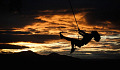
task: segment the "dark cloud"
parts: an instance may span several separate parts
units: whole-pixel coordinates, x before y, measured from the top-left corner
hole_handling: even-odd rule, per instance
[[[0,44],[0,49],[18,49],[29,48],[24,46],[19,46],[6,44]]]
[[[44,43],[44,41],[53,40],[55,40],[59,39],[59,36],[55,35],[11,35],[5,34],[1,34],[0,37],[0,43],[4,43],[15,42],[22,42],[20,41],[25,42],[31,42],[40,43]]]
[[[28,29],[29,32],[39,33],[41,32],[35,29],[29,28]]]
[[[16,30],[11,28],[11,29],[0,28],[0,31],[7,31]]]
[[[108,21],[112,22],[112,24],[120,26],[118,25],[120,22],[119,17],[120,19],[120,13],[119,15],[120,10],[116,11],[106,10],[98,9],[96,9],[90,13],[87,14],[86,17],[88,23],[92,25],[106,25],[102,22]],[[114,10],[114,9],[113,8],[113,10]]]
[[[67,28],[64,26],[60,26],[54,27],[50,26],[52,27],[44,27],[47,28],[51,29],[60,28]]]
[[[18,31],[0,31],[0,34],[32,34],[30,32],[26,32]]]
[[[51,46],[53,47],[46,47],[52,49],[58,49],[62,47],[60,46],[55,47],[57,46],[55,46]]]
[[[100,1],[96,0],[99,1],[92,7],[91,5],[91,8],[95,8],[94,9],[89,11],[89,13],[85,16],[87,21],[89,25],[101,25],[105,26],[106,24],[102,22],[109,21],[113,24],[111,25],[114,25],[116,29],[120,29],[119,28],[120,19],[119,21],[120,17],[120,13],[119,15],[120,9],[119,10],[120,5],[119,4],[120,2],[119,2],[115,0],[116,1],[112,1],[108,0],[110,1],[107,0],[99,2]]]
[[[34,17],[31,17],[29,14],[29,18],[26,14],[26,16],[19,15],[15,15],[5,14],[5,13],[1,15],[0,18],[0,28],[5,28],[3,29],[8,28],[6,29],[15,28],[24,27],[25,25],[32,24],[34,21]]]
[[[111,48],[114,49],[120,49],[120,45],[111,45]]]
[[[27,10],[30,9],[31,11],[31,9],[35,10],[36,9],[43,10],[58,9],[70,9],[69,0],[22,0],[22,2],[23,10]],[[89,0],[71,0],[71,2],[73,6],[73,8],[102,8],[111,9],[115,8],[113,9],[118,8],[119,8],[118,5],[119,5],[119,1],[117,0],[112,1],[114,0],[91,0],[93,1]],[[9,0],[7,0],[4,2],[8,4],[9,2]]]
[[[115,49],[120,49],[120,45],[119,45],[108,43],[103,44],[106,46],[102,46],[102,48]]]
[[[46,21],[39,19],[35,19],[35,22],[41,22],[42,23],[46,22]]]

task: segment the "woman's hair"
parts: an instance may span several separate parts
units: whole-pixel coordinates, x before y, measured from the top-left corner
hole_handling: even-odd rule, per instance
[[[96,31],[92,31],[91,33],[93,36],[95,41],[98,42],[99,42],[101,38],[99,33]]]

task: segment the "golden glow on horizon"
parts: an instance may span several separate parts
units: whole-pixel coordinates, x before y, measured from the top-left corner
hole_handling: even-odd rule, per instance
[[[71,47],[70,43],[68,42],[61,42],[58,41],[54,42],[50,42],[42,44],[43,43],[37,43],[25,42],[21,42],[7,43],[6,44],[14,45],[21,46],[25,46],[30,48],[20,49],[4,49],[0,50],[0,52],[13,53],[21,52],[22,51],[26,51],[30,50],[39,54],[42,52],[50,52],[48,51],[53,52],[65,52],[70,51]],[[83,47],[79,48],[77,48],[77,51],[82,51],[80,52],[84,51],[89,52],[89,51],[93,52],[100,51],[120,51],[120,49],[116,49],[104,48],[100,48],[100,46],[99,44],[95,44],[97,45],[90,43],[89,44]],[[85,53],[88,54],[92,54],[90,53]],[[99,45],[99,48],[96,47],[98,47]]]
[[[21,46],[25,46],[30,48],[27,48],[35,52],[40,51],[44,51],[44,50],[48,51],[46,50],[55,51],[62,51],[62,49],[66,47],[65,46],[67,47],[71,45],[63,43],[62,42],[56,43],[43,43],[45,44],[41,43],[37,43],[27,42],[17,42],[13,43],[7,43],[7,44]],[[25,49],[27,49],[26,47]],[[63,46],[64,46],[65,47],[63,47]]]

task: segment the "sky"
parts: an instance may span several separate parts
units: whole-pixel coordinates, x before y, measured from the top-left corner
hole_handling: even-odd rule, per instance
[[[112,24],[116,26],[115,28],[119,29],[119,26],[118,25],[120,21],[119,20],[120,16],[119,13],[120,11],[119,6],[120,8],[119,1],[117,0],[96,0],[98,1],[94,0],[90,1],[91,0],[71,0],[72,4],[74,9],[77,9],[75,10],[76,14],[78,12],[90,12],[86,14],[85,17],[88,23],[88,24],[93,25],[106,25],[102,23],[105,21],[109,21],[113,23]],[[26,10],[30,11],[31,10],[57,10],[70,9],[69,2],[68,0],[23,0],[22,2],[21,9],[25,11]],[[9,1],[11,0],[3,0],[4,7],[5,6],[9,6]],[[0,26],[3,27],[13,27],[15,23],[10,26],[6,26],[8,25],[6,20],[6,24]],[[16,27],[20,27],[25,25],[24,24],[20,24]],[[21,20],[22,22],[21,17],[18,18],[20,22]],[[78,9],[82,9],[80,11],[76,10]],[[7,17],[5,17],[1,20],[5,21],[3,19]],[[31,13],[34,14],[36,13]],[[25,21],[24,22],[27,24]],[[70,10],[69,12],[71,12]],[[27,18],[26,19],[27,21]],[[31,19],[32,21],[32,18]]]
[[[64,34],[65,36],[70,37],[77,38],[78,36],[77,31],[77,27],[71,10],[70,5],[68,0],[21,0],[17,0],[17,2],[12,3],[9,2],[13,0],[1,0],[0,5],[0,10],[1,8],[0,15],[0,43],[2,47],[1,46],[0,52],[8,52],[6,53],[13,52],[18,52],[27,50],[31,50],[38,53],[39,54],[46,54],[52,52],[58,52],[61,54],[68,54],[70,50],[70,42],[67,41],[59,38],[59,32],[63,31],[68,32]],[[120,12],[119,6],[120,8],[119,1],[117,0],[71,0],[72,6],[74,10],[76,19],[77,19],[78,23],[80,29],[85,31],[89,33],[92,31],[97,31],[101,34],[101,38],[100,42],[95,43],[93,39],[88,45],[86,45],[79,49],[79,47],[77,50],[72,56],[78,57],[77,54],[82,55],[84,56],[78,56],[81,58],[86,58],[88,57],[93,58],[93,56],[95,56],[99,58],[111,58],[111,57],[112,56],[108,57],[103,54],[111,55],[115,54],[117,56],[112,58],[119,58],[118,56],[120,53],[120,24],[119,26],[120,20],[120,16],[119,12]],[[8,47],[5,49],[3,48],[4,44],[8,44],[6,45],[12,47],[16,47],[20,46],[29,47],[29,48],[22,49],[16,50],[18,49],[9,49]],[[16,11],[12,10],[12,11],[9,9],[16,9],[14,10]],[[17,9],[20,9],[20,13]],[[98,54],[94,54],[97,52]],[[79,37],[82,38],[82,36]],[[100,56],[98,56],[99,53]]]

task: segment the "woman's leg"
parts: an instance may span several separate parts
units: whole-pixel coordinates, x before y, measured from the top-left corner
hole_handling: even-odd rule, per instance
[[[74,42],[71,41],[71,46],[72,46],[70,54],[74,52],[76,48],[74,48],[74,44],[75,46]]]
[[[60,33],[60,37],[66,39],[66,40],[71,41],[71,46],[72,46],[70,54],[74,52],[76,48],[74,48],[75,43],[77,40],[73,38],[66,37],[61,34],[61,31]]]
[[[66,37],[61,34],[61,31],[60,34],[61,40],[62,38],[68,40],[69,41],[73,41],[75,39],[67,37]]]
[[[74,47],[74,44],[71,40],[71,44],[73,50]]]

